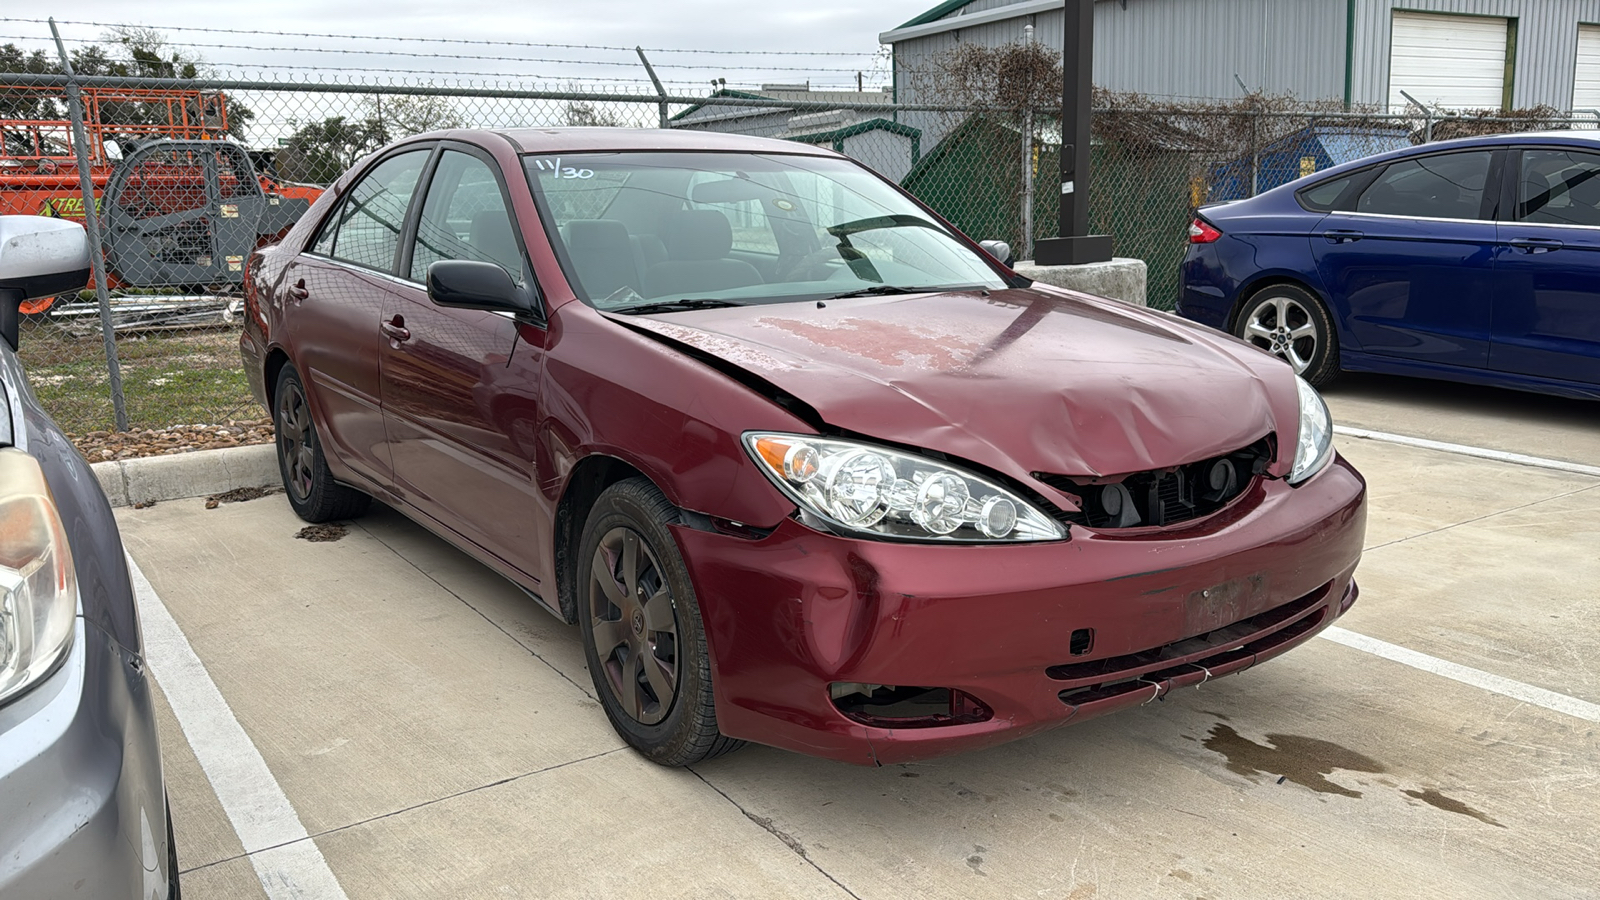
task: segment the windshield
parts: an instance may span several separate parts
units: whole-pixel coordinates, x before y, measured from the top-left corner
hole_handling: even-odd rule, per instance
[[[898,191],[855,163],[833,158],[778,154],[664,152],[620,152],[524,158],[531,185],[567,277],[580,299],[602,310],[644,311],[834,298],[844,294],[1002,288],[1006,284],[988,264]]]

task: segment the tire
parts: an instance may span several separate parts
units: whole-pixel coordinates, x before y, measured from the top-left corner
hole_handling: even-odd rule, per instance
[[[181,900],[180,878],[177,854],[169,800],[166,819],[168,843],[168,860],[169,884],[167,900]]]
[[[1234,324],[1233,333],[1246,342],[1289,363],[1308,383],[1319,388],[1332,382],[1339,373],[1338,337],[1331,316],[1322,301],[1302,287],[1290,284],[1278,284],[1264,288],[1254,294],[1244,303]]]
[[[686,766],[736,750],[744,743],[721,735],[716,722],[707,644],[692,581],[668,527],[678,520],[677,510],[648,479],[636,478],[615,483],[601,494],[585,519],[577,556],[578,616],[588,667],[603,709],[617,733],[639,753],[662,766]]]
[[[278,375],[273,404],[273,421],[280,472],[287,497],[296,514],[305,521],[315,523],[359,517],[366,511],[372,500],[367,494],[335,481],[328,467],[308,404],[304,385],[292,364],[285,364]]]

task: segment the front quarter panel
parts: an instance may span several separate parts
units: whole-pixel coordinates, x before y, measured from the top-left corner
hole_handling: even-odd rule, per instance
[[[540,439],[542,490],[553,500],[559,497],[572,470],[582,459],[597,454],[618,458],[645,473],[678,507],[762,528],[774,526],[795,509],[758,471],[739,442],[743,431],[757,429],[810,433],[815,429],[753,390],[681,352],[605,318],[584,304],[571,302],[554,311],[550,324],[545,390],[547,416]]]

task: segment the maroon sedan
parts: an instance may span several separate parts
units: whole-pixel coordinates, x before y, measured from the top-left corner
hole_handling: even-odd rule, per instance
[[[1364,481],[1333,449],[1323,401],[1281,361],[1172,317],[1030,283],[1007,269],[897,187],[840,155],[804,145],[745,137],[608,128],[427,134],[392,145],[345,174],[282,241],[250,258],[243,359],[256,395],[273,414],[288,502],[308,522],[352,517],[377,496],[499,572],[580,631],[597,692],[616,731],[652,761],[683,766],[752,741],[858,763],[899,762],[993,744],[1146,701],[1248,667],[1306,641],[1352,605],[1365,520]]]

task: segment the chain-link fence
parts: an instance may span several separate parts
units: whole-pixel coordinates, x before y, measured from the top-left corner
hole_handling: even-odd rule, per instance
[[[896,104],[888,91],[820,91],[801,86],[707,93],[555,91],[486,86],[69,74],[35,69],[0,75],[0,213],[58,216],[99,225],[103,284],[26,307],[20,351],[40,398],[65,429],[74,433],[259,418],[238,363],[236,319],[248,254],[286,231],[330,181],[364,155],[399,137],[445,127],[507,128],[578,125],[738,132],[831,147],[863,162],[914,194],[975,239],[1006,239],[1023,257],[1034,240],[1056,234],[1061,144],[1059,107],[1012,112],[974,104]],[[1559,116],[1440,118],[1430,114],[1391,116],[1250,104],[1166,106],[1101,97],[1094,113],[1090,213],[1093,230],[1113,235],[1116,254],[1148,262],[1150,305],[1171,309],[1192,211],[1205,203],[1245,197],[1326,167],[1377,152],[1460,134],[1595,125]]]

